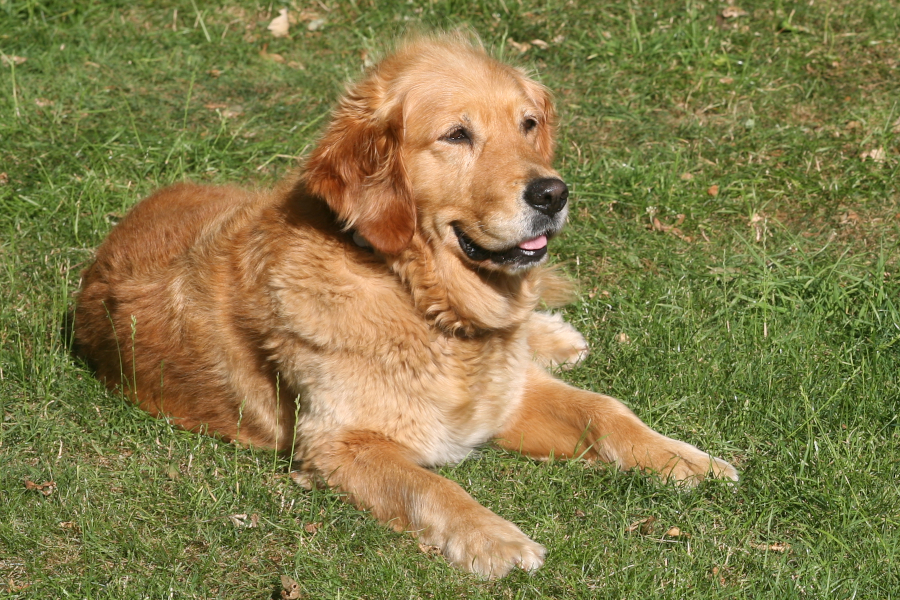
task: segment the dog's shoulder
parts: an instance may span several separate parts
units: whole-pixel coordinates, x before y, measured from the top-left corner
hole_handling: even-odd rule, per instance
[[[264,289],[274,309],[273,315],[281,321],[279,329],[301,338],[316,347],[370,354],[382,353],[384,344],[403,342],[419,346],[429,339],[428,324],[415,309],[408,289],[392,271],[386,261],[350,231],[344,229],[328,206],[319,198],[300,190],[280,194],[261,211],[248,233],[252,237],[237,249],[244,255],[238,258],[244,276],[256,274],[264,280],[257,280],[257,289]]]

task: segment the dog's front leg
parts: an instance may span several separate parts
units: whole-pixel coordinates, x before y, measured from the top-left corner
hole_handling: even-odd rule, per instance
[[[457,484],[415,463],[406,447],[380,434],[369,431],[350,431],[338,436],[315,452],[312,462],[316,470],[326,478],[328,484],[349,495],[352,502],[361,508],[370,510],[375,517],[398,530],[413,531],[423,543],[437,546],[451,563],[484,577],[494,578],[503,576],[514,566],[530,571],[542,566],[545,549],[527,537],[515,526],[479,504]]]
[[[615,463],[623,470],[635,468],[657,473],[664,478],[694,484],[709,475],[734,480],[738,479],[737,471],[727,462],[711,456],[689,444],[669,438],[651,429],[619,401],[611,397],[575,388],[554,378],[536,364],[529,369],[523,402],[519,410],[499,435],[497,441],[501,446],[536,458],[581,456]]]

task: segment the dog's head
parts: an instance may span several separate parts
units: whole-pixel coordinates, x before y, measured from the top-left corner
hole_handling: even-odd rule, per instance
[[[342,221],[384,254],[400,254],[418,230],[428,244],[443,246],[472,267],[512,273],[544,261],[548,240],[560,230],[566,220],[568,188],[551,166],[554,148],[555,115],[548,90],[517,69],[494,60],[478,45],[455,35],[414,40],[379,64],[343,97],[320,143],[308,159],[304,178],[310,191],[324,198]]]

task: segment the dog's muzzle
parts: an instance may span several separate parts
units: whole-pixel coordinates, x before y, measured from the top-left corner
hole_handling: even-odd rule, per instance
[[[494,251],[481,247],[465,234],[458,225],[454,225],[454,230],[462,250],[470,260],[482,263],[488,261],[499,266],[526,267],[537,263],[544,259],[547,253],[549,238],[556,234],[562,226],[565,216],[561,213],[566,206],[568,198],[568,188],[564,182],[556,178],[543,178],[530,181],[523,194],[523,200],[537,212],[533,221],[535,234],[506,250]]]

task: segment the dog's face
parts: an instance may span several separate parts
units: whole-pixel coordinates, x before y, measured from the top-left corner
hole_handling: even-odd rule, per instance
[[[404,134],[408,144],[404,156],[408,178],[416,199],[422,230],[455,251],[462,260],[490,269],[515,270],[541,262],[547,254],[547,240],[558,232],[566,220],[568,189],[551,167],[553,115],[547,91],[518,72],[484,57],[467,57],[464,66],[446,60],[440,65],[427,64],[426,85],[413,86],[405,100]]]
[[[521,73],[488,57],[481,49],[465,45],[419,42],[394,55],[348,93],[342,102],[328,131],[307,165],[307,181],[313,192],[323,195],[338,215],[384,253],[395,254],[403,250],[416,230],[432,245],[439,245],[473,267],[512,273],[544,261],[548,240],[560,230],[566,220],[568,189],[551,166],[555,115],[547,90]]]

